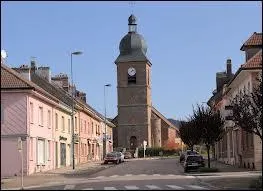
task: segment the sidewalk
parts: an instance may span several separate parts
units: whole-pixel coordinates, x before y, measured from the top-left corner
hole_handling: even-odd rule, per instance
[[[72,180],[72,178],[80,178],[85,175],[86,176],[92,174],[109,167],[114,166],[112,165],[102,165],[102,161],[93,161],[95,162],[90,162],[83,164],[76,165],[75,170],[72,169],[72,166],[70,166],[53,170],[42,172],[27,176],[24,176],[24,187],[30,187],[38,185],[46,184],[51,183],[49,184],[54,184],[63,182],[67,182],[68,180]],[[1,189],[21,188],[21,176],[17,176],[19,177],[14,177],[1,179]]]
[[[220,172],[238,172],[253,171],[252,169],[244,168],[240,168],[237,166],[226,164],[225,164],[222,162],[215,160],[211,160],[210,163],[210,167],[213,168],[218,168]],[[208,166],[208,161],[206,160],[205,160],[207,168]]]

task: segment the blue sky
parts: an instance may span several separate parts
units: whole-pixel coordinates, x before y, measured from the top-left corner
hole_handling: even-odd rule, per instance
[[[192,114],[192,105],[207,101],[211,96],[216,84],[215,79],[215,72],[224,71],[226,66],[226,59],[231,58],[234,73],[244,61],[245,56],[239,47],[255,32],[262,32],[262,19],[261,2],[176,2],[136,2],[132,9],[128,1],[118,2],[68,2],[1,2],[1,49],[5,49],[8,53],[6,64],[11,67],[15,67],[29,63],[32,56],[36,58],[38,66],[51,66],[52,75],[60,73],[67,73],[70,77],[70,52],[79,50],[84,51],[83,55],[73,57],[73,63],[74,81],[79,90],[86,92],[88,103],[98,111],[104,114],[103,89],[105,84],[109,83],[113,86],[107,89],[107,117],[115,117],[117,113],[117,80],[115,60],[119,53],[119,43],[121,39],[128,31],[128,18],[132,11],[137,18],[138,32],[143,35],[148,46],[147,55],[152,64],[152,97],[153,105],[164,115],[168,118],[180,119]]]

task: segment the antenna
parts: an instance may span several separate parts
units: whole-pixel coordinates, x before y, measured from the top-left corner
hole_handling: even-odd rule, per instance
[[[132,15],[134,12],[133,8],[134,10],[135,1],[129,1],[129,3]]]

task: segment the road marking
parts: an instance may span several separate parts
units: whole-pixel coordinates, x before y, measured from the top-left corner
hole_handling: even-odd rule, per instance
[[[83,188],[85,189],[81,189],[84,190],[93,190],[93,188]]]
[[[66,185],[64,188],[64,190],[73,190],[75,187],[75,185]]]
[[[132,176],[132,174],[126,174],[123,176]]]
[[[111,175],[113,176],[109,176],[112,177],[118,177],[120,175]]]
[[[165,186],[169,187],[173,189],[177,189],[175,190],[179,189],[177,190],[183,190],[184,188],[179,186],[173,185],[167,185]]]
[[[97,176],[99,177],[95,177],[98,178],[105,178],[105,176]]]
[[[118,190],[114,187],[104,187],[104,190]]]
[[[148,176],[145,174],[139,174],[139,176]]]
[[[173,174],[168,174],[168,176],[176,176]]]
[[[160,174],[153,174],[153,176],[160,176]]]
[[[135,190],[140,189],[136,186],[125,186],[126,189],[131,190]]]
[[[206,190],[208,189],[200,186],[194,185],[188,185],[186,186],[194,189]]]
[[[160,187],[153,185],[144,185],[150,189],[160,189]]]

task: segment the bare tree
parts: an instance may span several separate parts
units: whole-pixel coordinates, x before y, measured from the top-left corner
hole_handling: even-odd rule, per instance
[[[232,120],[236,123],[234,124],[238,126],[248,133],[253,133],[258,136],[259,136],[262,141],[262,73],[261,75],[257,80],[257,84],[251,93],[247,93],[241,92],[238,94],[236,96],[231,102],[232,110],[233,113]]]

